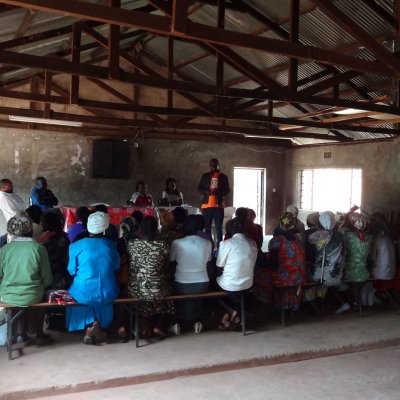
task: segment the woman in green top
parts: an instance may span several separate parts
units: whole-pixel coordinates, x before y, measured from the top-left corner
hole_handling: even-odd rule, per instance
[[[53,279],[47,250],[41,245],[32,239],[32,222],[26,213],[22,213],[13,217],[8,221],[7,226],[8,239],[9,243],[5,245],[0,253],[0,299],[5,303],[23,307],[42,301],[45,294],[45,288],[51,285]],[[36,329],[38,341],[42,341],[44,337],[42,329],[44,313],[41,315],[32,316],[37,325]],[[23,341],[24,331],[24,324],[21,317],[17,327],[17,341]]]

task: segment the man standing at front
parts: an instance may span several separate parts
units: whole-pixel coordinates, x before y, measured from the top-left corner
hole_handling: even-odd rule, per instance
[[[201,208],[205,219],[205,232],[211,236],[211,231],[212,221],[214,220],[217,236],[217,240],[218,246],[222,239],[222,226],[224,215],[224,197],[229,194],[230,190],[229,183],[227,176],[219,171],[219,161],[216,159],[210,159],[210,167],[211,171],[203,174],[198,185],[199,192],[203,195]]]

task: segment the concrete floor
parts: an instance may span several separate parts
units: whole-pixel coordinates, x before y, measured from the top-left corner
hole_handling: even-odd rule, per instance
[[[213,385],[206,398],[224,398],[217,395],[227,383],[235,385],[225,395],[230,398],[240,388],[251,391],[250,400],[269,388],[265,374],[271,374],[271,385],[279,396],[283,395],[278,387],[286,387],[288,397],[270,397],[274,398],[291,398],[291,393],[282,377],[286,367],[298,371],[290,377],[295,382],[303,382],[301,389],[313,388],[318,377],[332,388],[345,385],[353,392],[365,381],[358,378],[358,365],[364,369],[370,385],[378,391],[380,387],[378,377],[373,375],[374,369],[358,357],[375,357],[358,351],[390,347],[394,349],[378,351],[381,381],[390,383],[396,379],[400,388],[400,375],[393,373],[400,371],[398,361],[400,340],[400,315],[395,311],[369,310],[362,319],[355,313],[317,317],[300,316],[289,319],[288,327],[281,328],[278,322],[270,323],[260,321],[260,316],[249,322],[249,328],[256,327],[255,331],[243,337],[240,332],[220,332],[210,329],[197,336],[192,332],[151,344],[141,340],[141,347],[136,349],[133,342],[123,344],[115,343],[102,346],[85,346],[80,335],[58,334],[53,345],[45,347],[33,346],[26,348],[22,357],[9,362],[4,348],[0,348],[0,399],[21,399],[38,398],[45,395],[65,394],[68,399],[91,399],[89,390],[97,389],[114,388],[117,397],[108,397],[106,389],[100,398],[125,398],[120,396],[138,391],[138,399],[141,390],[152,392],[166,384],[166,390],[176,390],[175,383],[186,389],[186,379],[194,387],[189,390],[199,394],[209,385]],[[242,376],[253,377],[251,388],[243,384]],[[351,355],[327,358],[319,358],[340,353],[355,352]],[[348,358],[354,365],[346,370],[341,366]],[[305,361],[304,368],[297,368],[300,364],[292,362],[317,358],[312,361]],[[315,395],[318,399],[318,390],[324,390],[324,386],[315,389]],[[356,399],[362,397],[346,396],[340,399]],[[332,371],[329,362],[338,363]],[[388,399],[395,398],[374,396],[369,398]],[[307,374],[305,379],[297,375],[303,372]],[[154,383],[136,386],[129,385],[150,382]],[[182,377],[210,373],[192,378]],[[213,387],[222,379],[218,390]],[[176,378],[168,383],[161,380]],[[223,372],[221,379],[215,372]],[[355,379],[347,379],[354,375]]]

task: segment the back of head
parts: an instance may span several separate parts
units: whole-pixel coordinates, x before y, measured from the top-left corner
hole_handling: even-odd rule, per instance
[[[292,213],[296,219],[298,216],[299,211],[297,206],[293,205],[289,205],[286,209],[286,212]]]
[[[248,214],[248,209],[245,207],[241,207],[237,208],[235,213],[235,217],[239,218],[243,220],[247,220]]]
[[[332,212],[328,211],[324,212],[319,214],[319,222],[323,229],[329,231],[330,231],[335,227],[336,223],[335,216]]]
[[[26,209],[25,212],[28,214],[32,221],[33,222],[37,224],[40,224],[42,215],[43,214],[42,211],[41,207],[37,205],[32,205]]]
[[[62,232],[63,228],[63,224],[61,218],[56,213],[50,212],[46,212],[42,217],[41,223],[43,230],[43,231],[58,232],[56,233]]]
[[[284,231],[288,231],[294,228],[296,223],[296,219],[294,215],[293,214],[289,212],[285,212],[280,218],[278,224],[279,228],[283,230]]]
[[[183,224],[187,215],[187,213],[185,209],[181,207],[175,207],[173,210],[173,214],[175,223],[178,224]]]
[[[106,205],[104,204],[99,204],[95,206],[93,210],[95,212],[102,212],[106,214],[108,213],[108,209]]]
[[[316,213],[312,213],[308,214],[306,221],[309,228],[318,226],[319,220],[319,216],[320,216],[319,212],[314,212]]]
[[[143,216],[142,212],[138,211],[134,211],[131,215],[132,218],[136,221],[137,225],[141,226],[140,225],[143,218]]]
[[[378,213],[378,212],[371,215],[368,225],[368,232],[375,236],[376,236],[380,237],[389,235],[389,231],[390,232],[386,217],[381,213]]]
[[[94,234],[95,235],[100,234],[104,234],[109,225],[110,218],[106,213],[99,211],[90,214],[87,224],[87,229],[90,234]]]
[[[244,233],[245,231],[245,220],[241,218],[237,217],[236,217],[231,220],[230,227],[231,234],[234,235],[238,233]]]
[[[185,237],[186,236],[192,235],[196,235],[199,230],[201,230],[200,227],[200,221],[197,215],[188,215],[185,220],[183,224],[183,229]]]
[[[141,229],[142,236],[144,240],[150,241],[154,240],[157,233],[158,225],[157,219],[151,216],[145,216],[142,220],[140,225]]]
[[[21,212],[11,218],[7,223],[7,234],[18,237],[31,237],[33,232],[32,222],[28,215],[24,212]]]
[[[127,240],[134,239],[136,236],[136,232],[137,224],[135,220],[131,217],[127,217],[122,221],[121,226],[122,233],[123,237]]]
[[[88,218],[91,213],[87,206],[83,206],[81,207],[79,207],[76,212],[76,216],[80,222],[81,221],[85,226],[87,223]],[[100,210],[95,210],[98,211],[102,211]]]

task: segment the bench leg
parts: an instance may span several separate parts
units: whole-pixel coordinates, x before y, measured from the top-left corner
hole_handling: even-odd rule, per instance
[[[285,317],[284,300],[284,296],[285,288],[281,287],[280,288],[280,292],[281,310],[281,323],[282,327],[285,327]]]
[[[11,308],[7,308],[6,311],[6,315],[7,315],[6,319],[7,325],[7,344],[8,360],[12,360],[12,310]]]
[[[139,304],[135,304],[135,343],[137,349],[139,346]]]
[[[242,334],[245,335],[246,335],[246,323],[245,308],[245,304],[244,293],[242,293],[240,294],[241,310],[242,330]]]

